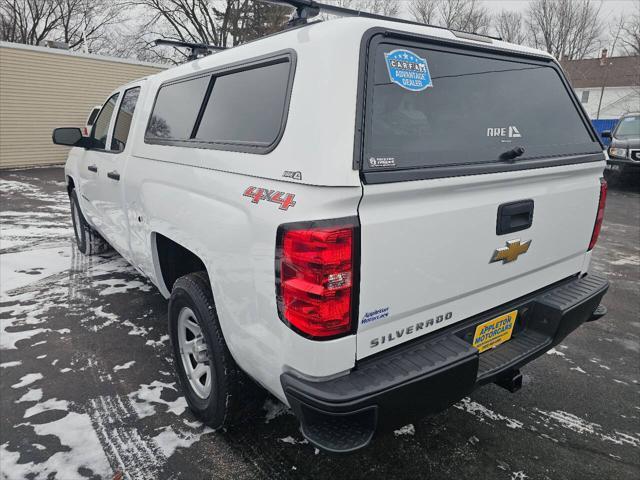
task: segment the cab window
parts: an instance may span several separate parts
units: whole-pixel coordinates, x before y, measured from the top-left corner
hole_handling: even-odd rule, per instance
[[[94,148],[99,149],[105,149],[111,120],[119,94],[118,92],[109,98],[102,108],[99,115],[94,124],[92,132],[92,136],[96,142]]]
[[[140,86],[126,90],[120,104],[120,105],[112,137],[111,150],[117,152],[123,151],[127,143],[129,132],[131,127],[132,119],[140,92]]]

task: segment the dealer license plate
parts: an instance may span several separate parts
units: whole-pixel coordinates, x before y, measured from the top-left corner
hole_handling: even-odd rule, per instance
[[[511,338],[518,311],[515,310],[483,323],[477,326],[475,332],[473,340],[473,345],[481,352],[494,348],[507,341]]]

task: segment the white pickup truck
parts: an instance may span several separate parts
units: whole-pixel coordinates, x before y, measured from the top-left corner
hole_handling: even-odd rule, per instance
[[[519,368],[553,347],[582,323],[600,318],[607,310],[599,304],[609,285],[606,279],[587,272],[602,221],[607,187],[602,178],[606,157],[597,137],[557,62],[546,53],[493,39],[420,25],[373,18],[345,18],[310,23],[158,73],[116,89],[104,104],[88,138],[75,128],[55,129],[53,142],[72,146],[65,169],[78,248],[86,254],[101,253],[109,244],[151,281],[169,301],[169,329],[178,375],[192,412],[215,429],[227,425],[243,399],[239,386],[247,375],[293,409],[309,442],[326,450],[344,453],[367,445],[376,431],[445,409],[480,385],[495,382],[514,392],[522,385]]]

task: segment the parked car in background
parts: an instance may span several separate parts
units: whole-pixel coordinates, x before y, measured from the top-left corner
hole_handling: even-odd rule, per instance
[[[604,149],[555,58],[544,52],[481,36],[388,19],[346,18],[312,23],[217,53],[120,87],[109,96],[88,138],[76,128],[55,129],[53,142],[72,146],[65,171],[77,246],[85,254],[101,253],[109,244],[156,285],[169,302],[168,322],[177,373],[191,411],[214,429],[228,425],[247,397],[239,388],[249,376],[290,407],[301,422],[302,434],[315,446],[334,452],[347,452],[366,446],[378,428],[396,427],[449,407],[479,386],[493,382],[513,392],[522,387],[521,367],[555,346],[584,322],[600,319],[607,310],[599,306],[609,281],[587,270],[603,218],[606,193]]]
[[[101,105],[96,105],[98,106],[94,106],[87,118],[86,124],[82,131],[83,136],[90,136],[93,125],[101,109]]]
[[[640,113],[630,113],[621,117],[616,127],[613,131],[603,131],[602,136],[611,140],[608,150],[609,157],[608,164],[608,169],[623,174],[632,172],[636,173],[640,172]]]

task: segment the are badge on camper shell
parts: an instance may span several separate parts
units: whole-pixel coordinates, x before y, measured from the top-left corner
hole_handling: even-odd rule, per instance
[[[428,66],[426,59],[420,57],[413,52],[403,49],[397,49],[385,54],[385,59],[391,81],[404,89],[416,92],[422,91],[433,86]]]

